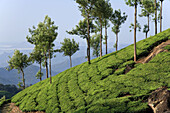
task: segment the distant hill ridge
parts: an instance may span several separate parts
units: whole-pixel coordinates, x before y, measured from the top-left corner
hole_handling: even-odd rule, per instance
[[[17,70],[14,70],[8,71],[4,68],[0,68],[0,83],[3,84],[11,84],[16,85],[20,82],[22,82],[21,77],[22,79],[22,75],[20,74],[18,74]],[[40,80],[35,77],[36,73],[39,71],[39,67],[34,65],[31,65],[24,69],[25,73],[25,78],[26,84],[27,86],[31,84],[34,84],[40,81]],[[45,69],[42,70],[42,71],[44,74],[43,79],[47,78],[45,76]],[[52,71],[52,75],[55,75],[59,73],[60,72],[56,72]]]
[[[170,67],[169,69],[170,61],[170,52],[166,51],[162,52],[157,55],[149,62],[144,64],[140,63],[136,64],[133,60],[133,45],[130,46],[104,56],[101,58],[97,58],[92,60],[90,65],[86,62],[62,72],[52,78],[52,84],[50,84],[49,79],[44,80],[30,87],[29,87],[15,95],[12,99],[12,102],[17,104],[22,111],[43,111],[47,113],[57,113],[61,112],[70,113],[115,113],[113,112],[119,113],[123,112],[136,113],[150,113],[151,111],[147,103],[147,99],[151,92],[156,89],[162,86],[166,86],[170,89]],[[156,35],[143,40],[137,42],[137,59],[148,56],[151,50],[163,42],[170,40],[170,29],[169,29]],[[128,65],[132,69],[125,74]],[[165,49],[166,49],[170,46],[166,46]]]

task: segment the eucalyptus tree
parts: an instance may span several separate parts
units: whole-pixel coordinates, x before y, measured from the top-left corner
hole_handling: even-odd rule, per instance
[[[149,25],[150,21],[150,16],[154,14],[154,4],[153,0],[143,0],[142,3],[141,7],[142,5],[142,10],[140,11],[142,11],[140,15],[138,16],[142,17],[145,16],[143,17],[147,17],[147,25],[148,28],[145,27],[147,26],[144,26],[146,30],[147,29],[147,34],[150,30],[150,23]],[[146,38],[147,38],[147,37],[146,36]]]
[[[100,34],[96,34],[92,36],[91,41],[91,46],[93,49],[93,56],[99,57],[100,47]]]
[[[110,19],[110,20],[114,26],[113,25],[112,30],[116,35],[116,46],[115,44],[116,48],[116,52],[118,49],[118,34],[120,31],[121,26],[124,22],[125,24],[126,18],[127,20],[127,16],[124,11],[123,15],[121,15],[121,10],[119,9],[120,10],[115,10],[115,11],[112,15]]]
[[[34,62],[35,62],[39,64],[40,68],[36,75],[37,78],[40,79],[41,82],[43,74],[41,71],[42,67],[42,63],[44,60],[44,56],[42,51],[39,47],[38,49],[38,44],[34,49],[32,53],[30,53],[30,57],[33,63]]]
[[[44,21],[39,23],[37,29],[34,25],[33,28],[33,30],[29,29],[29,31],[31,35],[30,38],[28,35],[27,37],[27,41],[30,42],[30,43],[35,45],[35,47],[38,46],[38,48],[41,48],[41,50],[43,53],[44,57],[44,61],[46,69],[46,78],[48,78],[48,61],[47,61],[49,58],[49,67],[50,79],[50,83],[52,82],[51,79],[51,59],[53,56],[54,51],[53,48],[55,46],[54,42],[58,34],[57,32],[58,28],[58,26],[54,25],[54,21],[51,21],[51,18],[47,16],[46,16],[44,20]]]
[[[112,7],[111,6],[111,5],[108,0],[107,1],[103,0],[97,0],[95,4],[94,3],[93,15],[100,23],[100,57],[102,57],[102,32],[103,22],[102,21],[105,17],[105,19],[109,19],[109,18],[111,15],[113,11]]]
[[[69,38],[65,38],[63,43],[62,41],[61,43],[62,45],[59,51],[60,52],[64,52],[63,55],[65,56],[69,56],[70,58],[70,67],[72,67],[72,63],[71,56],[79,50],[79,43],[76,43],[74,39],[72,39],[72,42]]]
[[[26,38],[28,42],[36,46],[34,47],[37,48],[37,47],[41,49],[39,50],[42,51],[44,59],[43,62],[45,64],[46,72],[46,78],[48,78],[48,65],[47,61],[48,57],[47,50],[47,44],[46,44],[47,42],[45,40],[44,26],[43,22],[41,22],[39,23],[37,29],[34,25],[32,29],[29,28],[29,32],[31,35],[32,36],[27,36]]]
[[[160,14],[160,32],[162,32],[162,4],[164,0],[159,0],[161,1],[161,5]]]
[[[58,36],[58,31],[57,33],[58,27],[59,26],[54,25],[54,21],[51,21],[51,18],[47,16],[46,16],[44,21],[45,33],[45,39],[46,37],[45,42],[46,43],[45,46],[47,43],[47,47],[49,62],[49,69],[50,79],[50,83],[52,83],[51,76],[51,58],[53,58],[54,51],[53,47],[55,46],[54,41],[55,41],[57,36]]]
[[[107,49],[108,51],[108,45],[107,41],[108,37],[107,32],[108,27],[110,27],[109,20],[105,18],[104,21],[105,33],[105,40],[106,50],[106,54],[108,53]]]
[[[86,19],[87,23],[87,27],[86,25],[87,29],[87,39],[86,37],[87,41],[87,55],[89,65],[90,63],[90,23],[92,20],[91,14],[95,3],[96,3],[96,0],[75,0],[77,4],[78,2],[79,6],[78,5],[80,12],[81,10],[82,16]]]
[[[113,10],[110,3],[109,4],[109,0],[106,0],[106,4],[104,5],[106,9],[105,8],[104,19],[103,17],[104,21],[105,35],[105,39],[106,51],[106,55],[108,53],[107,50],[107,45],[108,47],[107,41],[108,37],[107,32],[108,27],[110,27],[109,20],[112,15]],[[109,7],[108,8],[108,6],[109,6]]]
[[[137,16],[137,7],[139,3],[140,5],[141,1],[139,0],[125,0],[127,6],[128,4],[130,7],[134,7],[135,8],[134,21],[134,61],[136,62],[137,57],[136,54],[136,30]]]
[[[21,53],[19,50],[15,50],[15,51],[12,57],[8,57],[11,59],[8,61],[9,67],[6,69],[9,71],[13,69],[17,69],[18,71],[18,73],[22,73],[23,88],[24,90],[25,88],[25,80],[24,75],[25,77],[24,70],[27,66],[31,65],[31,62],[29,58],[26,54]]]
[[[88,34],[89,30],[88,28],[90,28],[90,33],[92,33],[96,32],[96,26],[92,23],[91,19],[88,24],[87,19],[83,19],[85,20],[80,20],[80,21],[77,26],[70,31],[66,31],[67,33],[73,35],[77,35],[84,39],[86,39],[87,43],[87,52],[88,62],[90,65],[90,56],[89,52],[90,48],[90,43],[89,45],[90,41],[89,39],[90,39]],[[87,27],[88,26],[90,27]]]
[[[157,0],[155,0],[155,5],[154,3],[155,8],[154,6],[155,12],[155,34],[157,34]]]

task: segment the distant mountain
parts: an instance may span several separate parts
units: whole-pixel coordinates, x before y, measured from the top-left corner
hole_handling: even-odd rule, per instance
[[[22,82],[22,74],[18,74],[17,70],[14,70],[8,71],[4,68],[0,68],[0,83],[5,84],[12,84],[16,85],[19,83],[17,82]],[[26,85],[34,84],[40,81],[39,80],[38,78],[37,80],[35,76],[39,69],[39,67],[34,65],[32,65],[30,66],[25,69],[24,68],[25,75],[25,79]],[[45,73],[45,69],[44,69],[41,71],[45,74],[44,75],[42,79],[45,79],[46,77]],[[57,72],[52,71],[52,76],[56,75],[57,74],[59,73]]]

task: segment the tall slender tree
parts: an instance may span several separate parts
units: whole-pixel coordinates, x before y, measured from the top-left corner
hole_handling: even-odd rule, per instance
[[[96,34],[92,36],[91,41],[91,46],[93,49],[93,56],[99,57],[100,52],[99,54],[100,50],[100,34]]]
[[[54,25],[54,21],[51,21],[51,18],[47,16],[46,16],[44,21],[45,33],[45,34],[47,45],[49,61],[49,69],[50,79],[50,83],[52,83],[51,76],[52,76],[51,73],[51,58],[53,58],[53,54],[54,52],[53,47],[55,46],[54,41],[55,41],[57,36],[58,36],[58,31],[57,33],[58,27],[59,26]]]
[[[24,90],[25,88],[25,78],[24,69],[31,64],[30,60],[27,55],[22,53],[18,50],[15,50],[15,51],[12,57],[8,57],[11,59],[8,61],[9,66],[10,67],[6,69],[9,71],[13,69],[17,69],[18,71],[18,73],[22,73],[23,88]]]
[[[88,36],[88,29],[87,25],[88,27],[87,19],[83,19],[85,20],[79,20],[81,21],[77,24],[79,25],[75,25],[77,26],[70,31],[66,31],[67,33],[73,35],[77,35],[84,39],[86,39],[87,43],[87,58],[89,55],[89,51],[88,53],[89,47],[90,47],[88,43],[90,42]],[[92,33],[96,32],[96,26],[91,22],[93,21],[89,21],[89,26],[91,34]],[[89,59],[88,62],[89,63],[90,63]]]
[[[60,52],[64,52],[63,55],[71,57],[70,58],[70,67],[72,67],[72,63],[71,56],[79,50],[79,43],[76,43],[74,39],[72,39],[72,42],[69,38],[65,38],[63,43],[62,41],[61,43],[62,45],[59,51]]]
[[[142,3],[141,7],[142,7],[142,11],[141,14],[138,16],[143,17],[144,16],[144,17],[147,17],[147,26],[148,28],[145,28],[145,29],[148,29],[146,30],[147,31],[147,35],[150,30],[150,24],[149,24],[150,23],[150,17],[151,15],[153,16],[154,13],[155,11],[154,11],[154,3],[153,0],[143,0]],[[145,27],[146,27],[146,26]],[[146,32],[145,32],[146,33]],[[147,38],[147,37],[146,38]]]
[[[115,10],[115,11],[112,15],[110,19],[110,20],[114,26],[113,25],[112,30],[116,35],[116,52],[118,49],[118,33],[120,32],[121,24],[122,24],[126,21],[127,17],[127,16],[124,11],[123,15],[121,15],[121,10],[119,9],[120,10]]]
[[[108,19],[104,19],[104,23],[105,33],[105,44],[106,48],[105,46],[106,50],[106,54],[108,54],[108,43],[107,38],[108,40],[107,30],[109,26],[110,28],[109,20]]]
[[[54,25],[54,21],[51,21],[51,18],[47,16],[46,16],[44,20],[44,21],[39,23],[37,28],[36,29],[33,25],[33,30],[29,29],[29,31],[31,35],[31,37],[27,36],[28,43],[29,41],[30,43],[36,45],[34,46],[39,46],[39,48],[41,48],[42,53],[43,51],[45,61],[43,62],[45,62],[46,72],[46,76],[48,79],[48,64],[47,60],[49,59],[49,65],[50,79],[50,83],[52,82],[51,77],[51,59],[53,56],[54,51],[53,48],[55,46],[54,41],[56,38],[58,34],[57,32],[58,28],[58,26]]]
[[[39,48],[37,47],[39,46],[36,46],[33,51],[34,52],[30,53],[30,57],[32,61],[38,63],[40,67],[39,71],[38,71],[36,76],[38,76],[36,77],[40,79],[41,82],[43,73],[41,72],[42,66],[42,62],[44,61],[44,57],[41,49]]]
[[[29,32],[31,35],[32,36],[28,36],[26,37],[28,42],[34,45],[36,45],[34,46],[40,48],[40,51],[42,51],[44,59],[43,64],[45,65],[46,71],[46,78],[48,78],[48,64],[47,60],[48,58],[47,51],[48,53],[47,48],[47,44],[48,46],[47,41],[46,43],[44,36],[45,38],[45,34],[44,31],[45,33],[44,28],[43,26],[45,25],[41,22],[39,23],[37,29],[34,25],[32,29],[29,28]]]
[[[161,1],[161,5],[160,14],[160,32],[162,32],[162,4],[164,0],[159,0]]]
[[[137,8],[138,4],[142,3],[139,1],[141,0],[125,0],[126,4],[130,6],[130,7],[134,7],[135,8],[134,19],[134,59],[135,63],[137,59],[136,52],[136,30],[137,16]]]
[[[92,10],[94,6],[94,5],[96,2],[96,0],[75,0],[77,4],[78,3],[79,4],[79,8],[81,12],[83,17],[86,19],[87,23],[87,54],[88,62],[90,65],[90,23],[92,20],[91,16]]]
[[[155,36],[157,33],[157,0],[155,0],[155,6],[154,4],[155,8],[154,6],[155,10]]]
[[[107,32],[108,27],[110,27],[109,20],[112,15],[113,10],[110,3],[109,4],[109,0],[106,0],[105,9],[106,7],[104,15],[104,21],[105,35],[105,40],[106,52],[107,55],[108,51],[108,45],[107,41],[108,37]],[[109,6],[109,7],[108,8],[108,6]]]
[[[103,0],[97,0],[95,4],[94,10],[93,11],[93,15],[100,23],[100,57],[102,57],[102,34],[103,20],[104,18],[108,19],[111,15],[113,10],[111,6],[111,5],[108,0],[107,1]]]

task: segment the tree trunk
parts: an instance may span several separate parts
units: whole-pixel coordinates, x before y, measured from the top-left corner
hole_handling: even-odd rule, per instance
[[[156,7],[157,0],[155,0],[155,36],[157,33],[157,5]]]
[[[49,68],[50,80],[50,85],[52,83],[51,76],[51,52],[49,48]]]
[[[89,14],[88,12],[87,22],[87,26],[88,36],[87,43],[88,47],[87,48],[87,52],[88,64],[90,64],[90,32],[89,19]]]
[[[149,32],[146,32],[146,40],[147,38],[147,33]]]
[[[25,85],[24,72],[22,68],[20,69],[22,73],[23,86],[23,89],[25,89]]]
[[[118,33],[116,33],[116,52],[118,49]]]
[[[100,57],[102,57],[102,21],[100,17]]]
[[[162,2],[164,1],[160,0],[161,1],[161,5],[160,16],[160,32],[162,32]]]
[[[72,63],[71,56],[69,56],[70,58],[70,69],[72,67]]]
[[[105,22],[105,35],[106,47],[106,55],[107,53],[107,27]]]
[[[46,73],[46,78],[48,78],[48,67],[47,60],[47,56],[44,52],[45,57],[45,61]]]
[[[148,32],[150,31],[150,27],[149,20],[150,22],[149,16],[148,14]]]
[[[41,62],[40,60],[40,74],[41,74]],[[42,75],[41,75],[40,76],[40,81],[42,81]]]
[[[137,14],[137,2],[135,5],[135,15],[134,28],[134,59],[135,63],[137,58],[136,57],[136,28]]]

